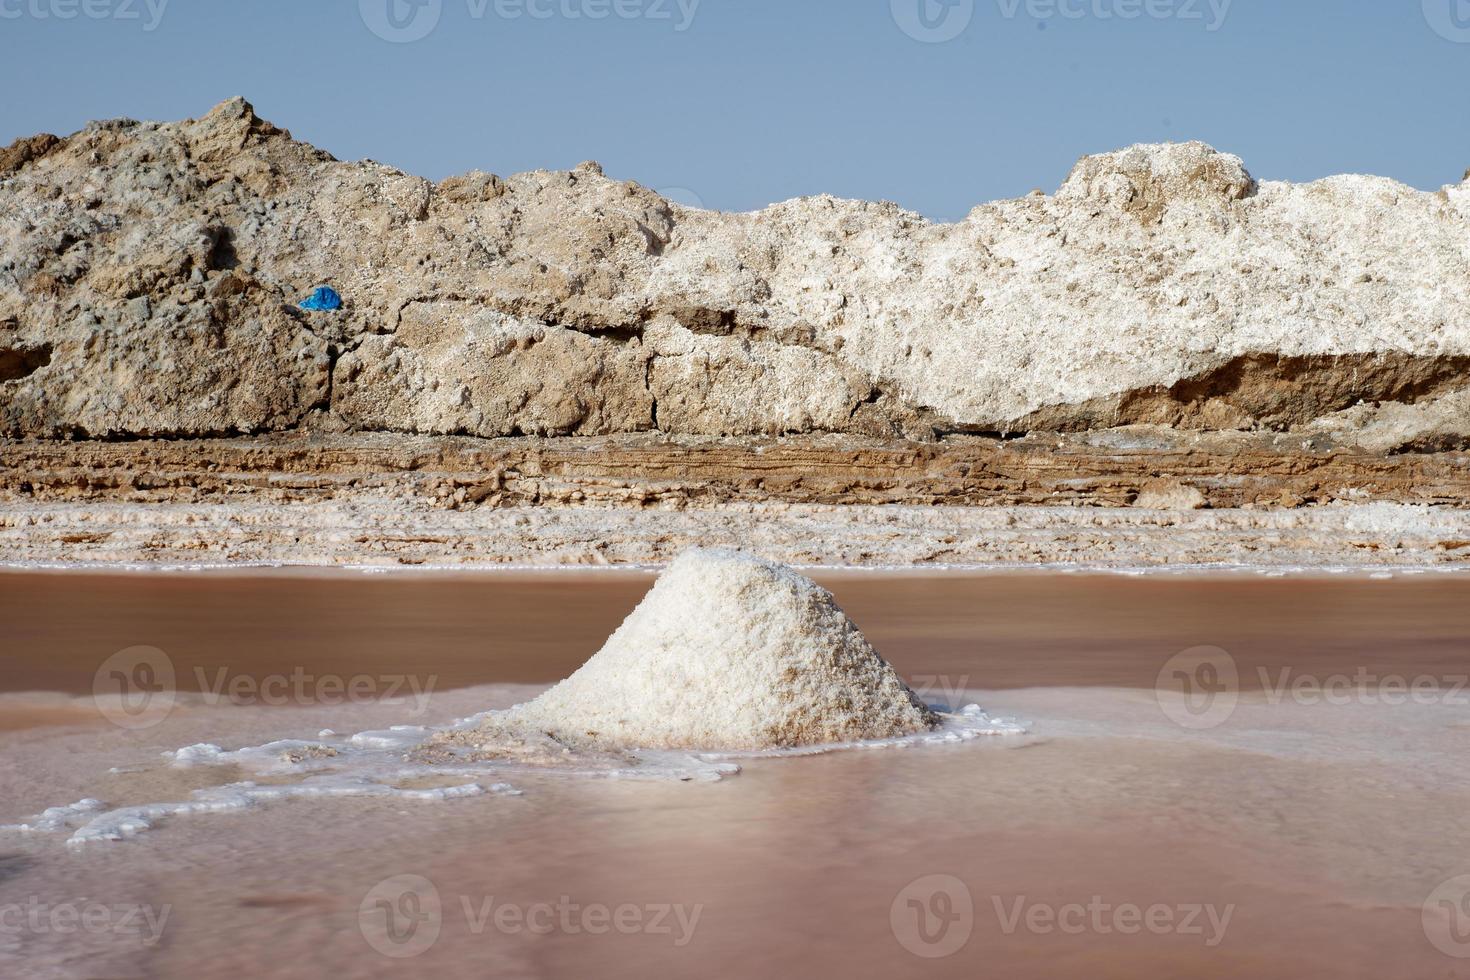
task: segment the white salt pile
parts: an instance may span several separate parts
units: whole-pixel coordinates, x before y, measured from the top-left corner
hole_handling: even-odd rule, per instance
[[[886,739],[932,730],[940,722],[876,652],[824,588],[788,568],[732,551],[692,550],[677,559],[602,649],[578,672],[534,702],[517,707],[495,722],[533,726],[563,741],[688,750],[760,750]]]

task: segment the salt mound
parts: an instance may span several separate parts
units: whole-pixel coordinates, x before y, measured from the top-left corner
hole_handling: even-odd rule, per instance
[[[787,568],[737,552],[693,549],[674,562],[627,620],[579,671],[535,701],[515,708],[499,721],[531,725],[562,741],[607,743],[664,749],[743,750],[797,747],[892,738],[930,730],[939,721],[878,654],[823,587]]]

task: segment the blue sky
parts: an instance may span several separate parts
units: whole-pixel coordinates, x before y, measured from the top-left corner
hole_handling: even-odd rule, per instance
[[[978,202],[1057,186],[1078,156],[1141,141],[1200,139],[1241,155],[1257,177],[1302,180],[1342,172],[1378,172],[1426,189],[1458,181],[1470,163],[1470,0],[249,0],[0,0],[0,143],[39,131],[71,132],[93,117],[183,118],[237,93],[252,100],[262,115],[344,159],[370,157],[434,179],[477,167],[502,174],[598,159],[612,175],[693,196],[709,207],[744,210],[810,192],[896,201],[937,219],[957,219]]]

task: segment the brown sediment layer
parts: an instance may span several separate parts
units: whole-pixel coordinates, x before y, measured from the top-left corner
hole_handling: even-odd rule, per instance
[[[1169,386],[1152,386],[1088,402],[1046,409],[1028,416],[1018,427],[1021,431],[1048,430],[1080,431],[1142,424],[1166,426],[1184,430],[1288,430],[1364,403],[1417,404],[1420,400],[1464,389],[1470,374],[1470,357],[1424,357],[1395,352],[1346,355],[1286,356],[1271,354],[1249,354]]]
[[[1334,447],[1327,437],[1203,434],[1192,437],[1141,427],[1085,436],[1054,435],[1008,440],[964,436],[937,443],[890,442],[848,437],[741,440],[639,436],[575,439],[416,437],[375,434],[117,442],[14,442],[0,445],[0,502],[339,502],[388,496],[449,509],[574,505],[674,507],[739,503],[953,505],[1134,506],[1142,493],[1177,486],[1198,492],[1198,506],[1279,508],[1376,501],[1470,507],[1470,454],[1381,454]]]

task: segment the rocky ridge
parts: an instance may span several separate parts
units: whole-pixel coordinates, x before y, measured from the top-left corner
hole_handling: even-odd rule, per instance
[[[1470,180],[1428,194],[1380,177],[1343,176],[1301,185],[1255,180],[1239,159],[1198,143],[1137,147],[1082,159],[1058,192],[982,205],[957,224],[935,224],[893,205],[810,197],[743,215],[688,209],[588,163],[568,173],[470,174],[433,183],[372,162],[346,163],[292,138],[237,99],[184,123],[103,122],[65,138],[38,135],[0,152],[0,436],[39,439],[195,438],[309,431],[496,437],[636,434],[745,437],[827,433],[925,441],[951,434],[1097,430],[1127,425],[1189,430],[1323,433],[1376,452],[1445,451],[1470,444]],[[306,313],[295,304],[319,282],[332,283],[347,300],[342,311]]]

